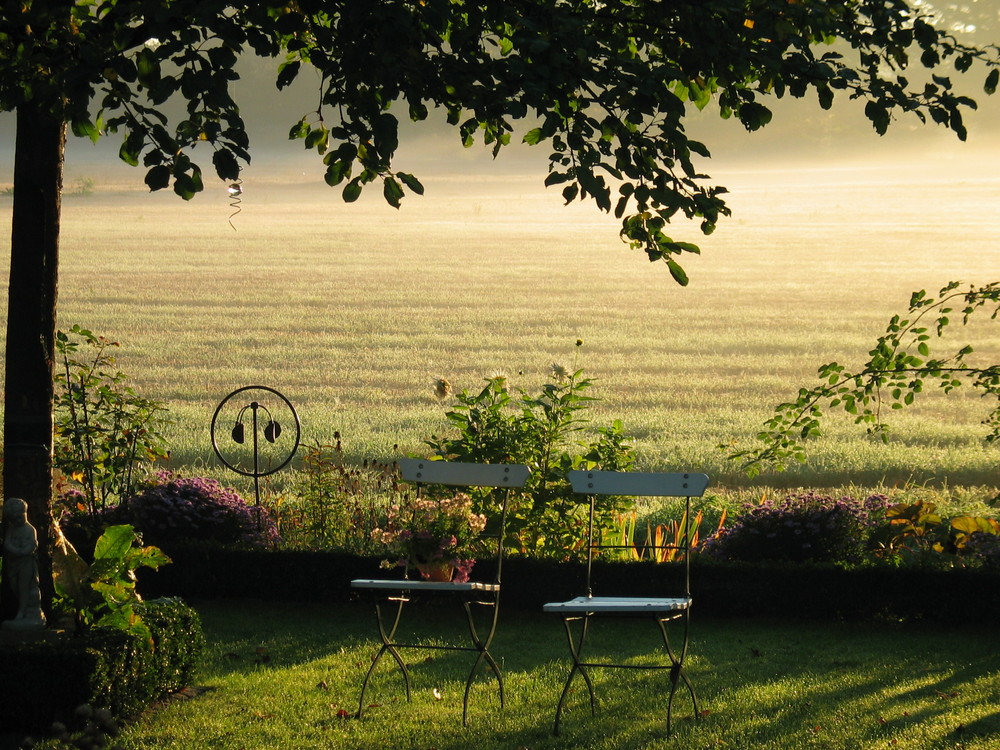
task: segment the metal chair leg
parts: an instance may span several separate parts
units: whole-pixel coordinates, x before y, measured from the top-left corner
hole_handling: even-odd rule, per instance
[[[362,717],[365,704],[365,697],[369,682],[380,660],[385,653],[389,653],[396,662],[403,676],[407,702],[411,701],[411,692],[409,671],[401,655],[393,644],[393,639],[400,622],[405,599],[400,599],[397,603],[397,608],[393,623],[387,632],[384,625],[381,605],[376,604],[376,615],[378,632],[382,645],[371,663],[363,681],[359,702],[359,707],[356,715],[357,719]]]
[[[579,672],[587,685],[592,716],[596,714],[596,697],[593,683],[580,658],[587,634],[589,625],[589,617],[585,616],[581,618],[565,618],[563,621],[573,662],[558,703],[554,725],[554,735],[560,735],[561,716],[565,700],[569,693],[571,684],[576,673]],[[574,641],[572,630],[570,623],[577,619],[581,621],[579,641]]]
[[[488,650],[497,630],[499,608],[497,602],[479,602],[493,608],[489,631],[484,639],[480,637],[471,609],[471,602],[464,602],[463,604],[467,619],[471,641],[479,653],[471,668],[466,683],[463,701],[463,726],[467,726],[468,702],[472,684],[479,668],[484,661],[489,665],[497,680],[501,708],[505,707],[505,694],[502,673],[498,665]]]
[[[688,641],[687,614],[685,616],[684,642],[681,649],[680,654],[676,654],[672,648],[666,624],[668,620],[656,618],[657,623],[662,635],[666,652],[671,662],[670,673],[670,690],[667,703],[666,722],[667,736],[672,733],[672,706],[679,681],[682,681],[687,689],[692,700],[694,716],[697,720],[699,716],[698,702],[693,686],[683,669],[683,662],[687,653]]]

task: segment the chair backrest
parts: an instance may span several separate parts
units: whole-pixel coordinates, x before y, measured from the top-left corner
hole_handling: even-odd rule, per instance
[[[402,478],[408,481],[424,484],[434,483],[455,486],[478,487],[522,487],[530,474],[528,467],[520,464],[486,464],[419,459],[401,459],[399,463]]]
[[[434,484],[461,487],[502,488],[501,515],[497,538],[495,583],[500,583],[502,568],[504,540],[510,490],[523,487],[530,474],[530,470],[527,466],[519,464],[485,464],[422,459],[400,459],[399,464],[402,479],[421,485]]]
[[[587,549],[586,594],[592,596],[591,574],[594,551],[603,547],[619,547],[623,545],[601,545],[595,543],[594,534],[595,497],[599,495],[614,495],[634,497],[676,497],[685,499],[681,541],[678,547],[683,552],[684,564],[685,596],[690,597],[690,506],[692,497],[702,497],[710,480],[706,474],[698,473],[663,472],[657,473],[573,470],[566,474],[575,493],[589,495],[589,511]]]

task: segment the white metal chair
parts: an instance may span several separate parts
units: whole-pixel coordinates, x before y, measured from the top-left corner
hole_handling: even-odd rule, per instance
[[[709,482],[708,475],[693,473],[651,473],[596,471],[569,471],[568,476],[575,492],[590,496],[585,595],[567,601],[548,603],[542,607],[545,612],[557,614],[563,618],[572,664],[556,709],[554,732],[559,735],[563,709],[575,675],[579,673],[587,685],[592,716],[596,711],[595,687],[587,670],[594,668],[669,670],[669,692],[666,703],[666,727],[668,736],[671,731],[672,704],[679,683],[683,682],[691,697],[696,718],[699,714],[696,694],[683,668],[689,642],[689,620],[692,601],[690,589],[690,550],[693,531],[690,527],[691,498],[702,496]],[[684,509],[678,543],[674,547],[678,564],[683,566],[683,590],[670,597],[658,596],[645,597],[595,596],[592,588],[592,568],[595,554],[605,548],[621,548],[622,544],[602,545],[594,527],[595,499],[597,495],[684,497]],[[638,665],[586,660],[583,655],[590,619],[600,616],[629,617],[649,617],[655,622],[662,636],[666,660]],[[682,627],[682,641],[679,648],[673,646],[668,634],[668,623]]]
[[[356,579],[351,581],[352,588],[370,591],[376,598],[376,612],[378,631],[382,645],[367,671],[362,686],[357,717],[361,718],[365,705],[365,695],[371,678],[381,658],[387,653],[391,655],[402,673],[408,702],[411,697],[409,671],[400,653],[399,649],[431,649],[475,652],[476,657],[468,676],[463,699],[463,725],[467,724],[469,694],[476,674],[483,661],[487,663],[497,679],[501,708],[505,699],[501,670],[489,650],[497,628],[500,598],[504,537],[510,491],[523,486],[530,473],[527,466],[515,464],[480,464],[403,458],[400,462],[401,478],[419,485],[434,484],[461,487],[496,488],[500,490],[500,522],[495,534],[495,572],[490,582],[469,581],[462,583],[404,579]],[[400,642],[395,639],[405,604],[422,595],[448,595],[461,599],[471,638],[471,645],[434,645]],[[477,628],[472,606],[479,605],[491,610],[485,628]],[[395,612],[386,617],[382,605],[387,605]]]

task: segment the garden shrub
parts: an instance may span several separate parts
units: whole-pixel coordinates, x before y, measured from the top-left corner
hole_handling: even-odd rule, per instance
[[[993,533],[978,531],[970,535],[965,547],[968,558],[973,565],[995,572],[1000,573],[1000,535]]]
[[[163,403],[140,396],[126,383],[127,377],[115,368],[115,358],[109,353],[118,343],[74,325],[69,332],[57,331],[55,344],[60,364],[55,375],[54,429],[54,466],[80,487],[64,488],[68,500],[93,516],[132,493],[150,463],[168,456],[167,443],[162,431],[167,422],[167,408]]]
[[[3,666],[4,685],[17,688],[6,691],[0,706],[0,725],[6,729],[40,730],[48,728],[54,720],[67,720],[81,703],[110,710],[114,716],[121,718],[134,716],[160,697],[190,684],[201,657],[205,642],[200,620],[196,612],[178,599],[160,599],[139,604],[142,617],[152,635],[152,639],[112,628],[95,628],[76,635],[65,634],[30,643],[0,646],[0,662]]]
[[[574,493],[567,479],[567,471],[578,469],[630,470],[635,460],[620,420],[594,431],[587,441],[578,438],[587,422],[583,413],[595,398],[586,394],[593,381],[583,376],[583,370],[571,371],[555,363],[551,370],[551,381],[544,384],[537,396],[511,386],[506,376],[493,376],[479,393],[462,392],[456,396],[458,404],[445,415],[456,432],[443,438],[433,434],[427,443],[437,455],[450,460],[490,463],[522,463],[532,468],[524,493],[512,498],[507,528],[517,549],[523,553],[567,559],[579,555],[587,531],[586,499]],[[596,502],[595,523],[602,529],[614,529],[622,511],[632,506],[628,499],[601,495]],[[481,505],[476,509],[490,517],[497,515],[490,505]]]
[[[167,548],[174,545],[195,542],[210,542],[226,545],[258,547],[272,546],[279,541],[276,525],[265,509],[259,506],[250,506],[235,490],[223,486],[218,480],[202,477],[179,477],[169,472],[158,472],[155,481],[140,493],[130,498],[115,510],[114,517],[132,524],[141,534],[145,543]]]
[[[849,564],[861,562],[865,554],[872,525],[880,520],[889,504],[885,495],[872,495],[863,500],[847,497],[838,498],[810,493],[789,495],[779,502],[765,500],[757,505],[748,505],[731,526],[722,530],[703,545],[703,553],[724,560],[753,562],[760,561],[820,562]]]
[[[295,474],[288,494],[272,507],[284,548],[308,550],[339,550],[360,554],[378,554],[379,546],[372,538],[372,532],[379,527],[389,507],[399,502],[406,489],[400,486],[398,466],[394,463],[365,459],[359,466],[345,464],[340,433],[334,432],[334,445],[317,444],[304,446],[301,467]]]

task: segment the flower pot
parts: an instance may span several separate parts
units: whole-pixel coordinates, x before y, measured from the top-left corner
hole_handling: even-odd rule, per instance
[[[455,569],[453,563],[446,561],[440,561],[428,563],[416,563],[416,566],[422,578],[432,582],[450,582],[453,577]]]

